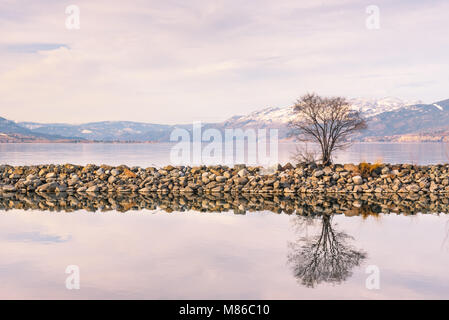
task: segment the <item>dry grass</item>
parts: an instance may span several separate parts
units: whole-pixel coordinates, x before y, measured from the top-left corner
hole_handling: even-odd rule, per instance
[[[308,145],[306,144],[305,144],[301,147],[296,146],[296,151],[292,154],[291,159],[296,163],[306,163],[308,164],[313,163],[317,163],[319,160],[318,152],[312,148],[309,149]]]
[[[371,164],[372,163],[362,162],[360,163],[358,168],[359,172],[360,175],[365,178],[371,176],[374,171],[383,166],[382,162],[381,160],[377,160],[375,163]]]

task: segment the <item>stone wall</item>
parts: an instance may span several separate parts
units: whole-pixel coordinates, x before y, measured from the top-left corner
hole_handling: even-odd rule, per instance
[[[349,193],[404,194],[408,193],[425,194],[442,194],[449,193],[449,165],[440,165],[420,166],[407,164],[395,165],[346,164],[323,167],[313,164],[295,166],[288,164],[270,170],[259,167],[247,167],[243,165],[237,165],[231,168],[225,166],[179,167],[168,166],[161,168],[148,168],[120,166],[115,167],[104,165],[99,166],[93,165],[81,166],[67,164],[63,165],[13,166],[0,165],[0,193],[19,192],[56,193],[60,192],[77,193],[136,193],[147,194],[151,193],[196,194],[226,193],[235,194],[297,194],[316,193],[320,194]]]

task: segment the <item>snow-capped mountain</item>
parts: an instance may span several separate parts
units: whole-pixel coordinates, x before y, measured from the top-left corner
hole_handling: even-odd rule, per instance
[[[358,110],[367,121],[368,125],[368,129],[355,135],[356,140],[373,141],[444,141],[449,140],[447,134],[449,131],[449,100],[442,101],[429,104],[424,104],[419,101],[408,101],[390,97],[378,99],[369,99],[357,98],[349,100],[354,110]],[[275,128],[279,130],[279,137],[284,138],[288,136],[289,130],[287,123],[296,117],[292,106],[280,108],[266,108],[262,110],[254,112],[244,116],[236,116],[229,119],[223,123],[224,127],[233,128]]]
[[[286,107],[270,107],[257,111],[256,111],[244,116],[235,116],[225,121],[225,126],[240,126],[247,127],[258,126],[265,127],[274,124],[286,124],[295,118],[296,116],[293,110],[293,106]],[[352,105],[353,109],[359,111],[364,117],[368,118],[385,112],[389,112],[420,103],[420,101],[412,101],[402,100],[398,98],[389,97],[378,99],[369,99],[359,98],[349,99],[350,104]]]
[[[449,99],[429,104],[418,104],[405,106],[401,108],[386,112],[381,113],[367,118],[368,124],[368,129],[361,134],[361,137],[368,138],[368,140],[383,140],[387,141],[398,140],[402,140],[401,136],[408,135],[412,135],[418,137],[413,140],[420,140],[419,136],[428,136],[424,139],[431,141],[430,136],[439,136],[443,142],[449,138],[442,134],[449,131]]]
[[[380,99],[353,99],[349,100],[354,109],[360,111],[367,121],[368,129],[358,134],[355,138],[359,140],[372,141],[449,141],[449,100],[426,104],[389,97]],[[68,124],[47,124],[27,122],[15,122],[0,118],[0,133],[7,137],[7,141],[26,136],[35,139],[57,140],[62,139],[106,141],[169,141],[171,132],[176,128],[192,129],[192,125],[168,125],[123,121],[109,121],[89,123],[76,125]],[[242,129],[253,128],[274,128],[278,129],[279,138],[286,138],[290,131],[287,123],[296,117],[293,108],[289,107],[270,107],[241,116],[235,116],[221,123],[210,123],[204,124],[205,128],[216,128],[222,130],[228,128],[238,128]],[[11,137],[15,134],[16,138]]]
[[[398,98],[392,97],[386,97],[379,99],[370,99],[358,98],[350,99],[349,101],[354,109],[359,111],[365,118],[371,117],[377,115],[381,113],[394,111],[405,107],[422,103],[422,101],[416,100],[417,101],[407,100],[403,100]]]

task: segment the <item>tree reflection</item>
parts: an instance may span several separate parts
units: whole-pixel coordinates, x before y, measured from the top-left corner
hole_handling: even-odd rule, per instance
[[[343,282],[352,275],[352,269],[360,265],[367,256],[365,252],[355,249],[349,242],[354,238],[343,232],[339,232],[333,229],[332,222],[332,215],[325,214],[321,216],[322,227],[319,235],[312,237],[302,237],[296,242],[290,244],[290,253],[288,256],[288,261],[291,265],[295,276],[301,284],[312,288],[323,282],[334,284],[339,284]],[[299,217],[299,219],[312,219],[314,218]],[[302,226],[308,223],[301,222]]]

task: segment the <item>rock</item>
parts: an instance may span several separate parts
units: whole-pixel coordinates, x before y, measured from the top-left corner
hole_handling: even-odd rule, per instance
[[[226,181],[227,179],[226,177],[222,176],[216,176],[215,180],[220,183]]]
[[[138,176],[135,173],[130,170],[126,168],[123,171],[122,175],[123,175],[128,178],[135,178]]]
[[[314,172],[313,176],[317,178],[318,178],[324,175],[324,171],[322,170],[318,170]]]
[[[55,182],[49,182],[51,183],[47,183],[40,186],[35,190],[38,192],[54,192],[59,185]]]
[[[86,192],[98,192],[99,188],[97,186],[94,186],[87,188]]]
[[[364,172],[364,179],[359,174],[359,167],[355,165],[330,165],[325,167],[309,164],[299,164],[294,167],[290,164],[274,166],[270,169],[238,165],[231,169],[225,166],[174,167],[169,165],[161,169],[120,166],[116,167],[90,165],[84,166],[60,165],[17,166],[0,165],[0,191],[5,192],[23,192],[27,191],[48,192],[65,192],[95,190],[107,192],[153,192],[168,193],[191,192],[199,194],[206,192],[245,193],[342,193],[346,192],[381,193],[407,193],[411,195],[419,193],[439,194],[449,191],[449,165],[418,166],[414,165],[382,165],[375,171]]]
[[[355,200],[352,204],[353,206],[357,208],[361,208],[362,206],[362,202],[358,200]]]
[[[204,184],[207,184],[211,181],[206,177],[208,176],[203,176],[201,180]]]
[[[29,180],[34,180],[38,178],[38,176],[34,174],[31,174],[27,176],[26,179],[26,180],[31,181]]]
[[[239,170],[237,174],[238,174],[239,177],[243,177],[247,175],[248,175],[248,171],[244,168],[244,169]]]
[[[359,169],[359,167],[353,164],[344,164],[344,167],[343,167],[345,171],[352,172],[357,172]]]
[[[406,187],[407,191],[412,192],[418,192],[420,191],[420,187],[418,185],[414,184],[410,185],[409,185]]]
[[[221,186],[217,186],[211,189],[213,190],[210,191],[215,192],[221,192],[223,191],[223,187]]]
[[[54,172],[51,172],[47,174],[46,175],[45,177],[48,179],[51,178],[56,178],[57,176],[58,175]]]
[[[282,167],[282,171],[290,170],[294,169],[294,166],[289,162]]]
[[[199,185],[195,183],[188,183],[188,187],[192,189],[193,190],[195,190],[199,188]]]
[[[7,192],[15,192],[17,190],[15,186],[11,185],[6,185],[2,186],[2,191]]]
[[[430,187],[430,183],[426,180],[422,181],[419,182],[419,187],[422,188],[426,188]]]
[[[65,192],[67,190],[67,186],[64,184],[59,184],[55,189],[56,192]]]
[[[237,179],[237,183],[240,185],[243,185],[247,183],[248,181],[249,180],[245,177],[241,177]]]
[[[189,192],[187,193],[193,192],[193,189],[188,186],[180,190],[183,192]]]
[[[359,185],[363,184],[363,178],[360,176],[356,176],[352,177],[352,180],[355,185]]]

